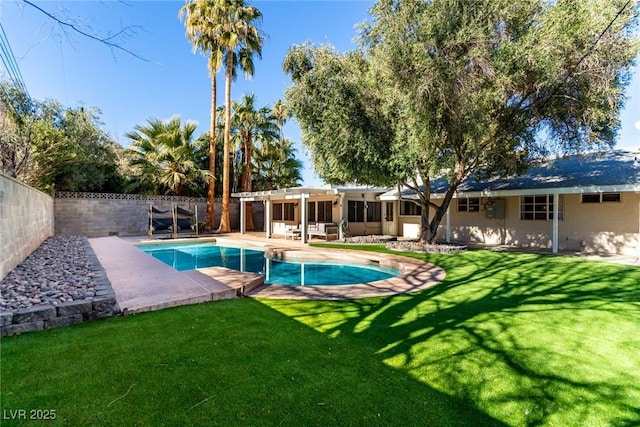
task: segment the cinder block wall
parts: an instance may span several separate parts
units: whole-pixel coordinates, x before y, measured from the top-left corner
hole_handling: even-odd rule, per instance
[[[55,235],[83,235],[90,238],[114,235],[143,235],[147,233],[149,206],[152,205],[160,210],[168,210],[175,204],[184,209],[194,212],[197,205],[198,221],[203,223],[206,213],[206,199],[175,196],[152,196],[121,194],[91,193],[73,193],[61,192],[56,194],[55,201]],[[239,230],[239,203],[231,200],[230,207],[230,217],[232,229]],[[255,203],[255,217],[257,227],[263,227],[262,203]],[[214,225],[217,229],[220,220],[221,202],[216,202],[214,210]],[[154,217],[170,216],[170,214],[154,214]]]
[[[14,179],[0,173],[0,280],[36,249],[40,246],[43,241],[54,234],[54,201],[52,197]]]

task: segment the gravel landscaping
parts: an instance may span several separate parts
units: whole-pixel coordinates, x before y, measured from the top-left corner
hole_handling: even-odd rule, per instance
[[[97,318],[108,317],[119,312],[114,293],[103,269],[92,250],[86,237],[74,236],[54,236],[44,241],[38,249],[4,278],[0,284],[0,315],[2,335],[25,332],[76,323]]]
[[[363,236],[355,236],[347,237],[342,240],[344,243],[359,244],[381,244],[397,240],[397,236],[383,235],[367,235]]]
[[[24,261],[6,276],[0,284],[1,295],[0,302],[0,308],[6,310],[15,310],[29,308],[35,305],[48,304],[57,305],[61,303],[90,298],[94,297],[96,293],[94,279],[96,275],[93,253],[85,237],[73,236],[55,236],[48,239]]]
[[[466,250],[468,246],[464,245],[439,243],[437,244],[421,244],[416,241],[396,241],[387,243],[386,246],[389,249],[398,251],[413,252],[438,253],[451,254],[458,253]]]

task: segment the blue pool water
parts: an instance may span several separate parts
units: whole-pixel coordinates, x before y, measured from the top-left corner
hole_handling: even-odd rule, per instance
[[[212,243],[204,244],[170,244],[138,246],[138,248],[160,260],[177,270],[181,271],[214,266],[220,266],[239,271],[257,273],[265,275],[265,283],[294,286],[346,285],[360,283],[366,283],[386,279],[397,276],[400,272],[394,269],[364,264],[359,265],[322,262],[306,262],[278,261],[266,259],[263,251],[241,248],[220,246]]]

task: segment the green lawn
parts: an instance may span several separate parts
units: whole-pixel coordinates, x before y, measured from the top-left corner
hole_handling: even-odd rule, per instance
[[[628,426],[640,424],[640,269],[558,256],[506,252],[472,251],[456,255],[425,256],[448,271],[442,284],[416,294],[362,300],[330,302],[250,299],[224,301],[102,321],[1,339],[1,425],[20,424],[6,419],[17,410],[56,410],[57,423],[73,425],[372,426],[510,425],[597,426]],[[384,252],[381,246],[366,247]]]

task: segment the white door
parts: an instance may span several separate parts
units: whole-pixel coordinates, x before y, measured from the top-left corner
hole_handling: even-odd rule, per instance
[[[384,230],[384,234],[391,235],[395,236],[397,233],[395,212],[394,211],[394,202],[385,202]]]

